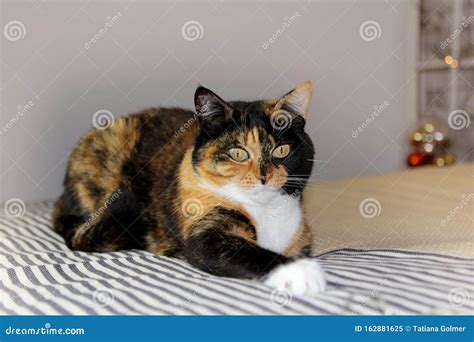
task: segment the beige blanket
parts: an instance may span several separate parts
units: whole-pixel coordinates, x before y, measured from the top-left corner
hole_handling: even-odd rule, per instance
[[[392,248],[441,253],[469,257],[474,257],[473,241],[474,237],[474,164],[457,164],[450,167],[439,168],[435,167],[423,167],[402,172],[370,177],[345,179],[321,184],[310,184],[305,192],[305,204],[307,219],[315,235],[314,252],[319,253],[344,248],[379,249]]]

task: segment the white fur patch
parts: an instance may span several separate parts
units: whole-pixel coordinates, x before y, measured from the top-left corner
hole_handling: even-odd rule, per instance
[[[297,260],[291,263],[279,266],[270,272],[264,283],[269,286],[279,289],[286,290],[296,295],[315,295],[325,290],[326,284],[324,273],[316,260],[308,258]]]
[[[259,185],[254,188],[249,190],[233,185],[226,186],[221,189],[206,185],[206,188],[220,195],[228,200],[232,201],[242,206],[252,217],[256,226],[257,240],[257,244],[262,247],[277,253],[283,253],[292,241],[300,226],[302,216],[299,198],[284,194],[277,190],[265,185]]]

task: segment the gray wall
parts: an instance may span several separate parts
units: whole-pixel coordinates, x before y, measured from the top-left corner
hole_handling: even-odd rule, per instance
[[[14,196],[24,200],[51,199],[59,195],[69,152],[79,137],[91,127],[93,114],[104,108],[118,116],[150,106],[175,106],[192,107],[194,90],[198,84],[203,84],[228,99],[249,99],[281,96],[299,82],[310,78],[316,87],[308,128],[317,148],[315,176],[324,179],[375,174],[404,168],[406,136],[415,119],[414,78],[416,47],[416,5],[414,1],[391,2],[387,1],[248,2],[212,1],[157,2],[147,1],[46,1],[41,2],[19,1],[1,1],[1,112],[0,149],[1,202]],[[183,24],[191,20],[198,21],[203,29],[196,40],[181,33]],[[376,21],[380,28],[375,27],[375,37],[360,32],[360,25],[367,21]],[[383,108],[374,114],[374,106],[385,104]],[[355,132],[368,119],[367,127]]]

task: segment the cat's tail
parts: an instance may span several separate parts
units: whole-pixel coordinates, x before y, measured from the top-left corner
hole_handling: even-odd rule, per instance
[[[52,219],[53,229],[58,233],[63,236],[68,247],[72,248],[71,242],[76,230],[82,225],[86,223],[87,215],[82,210],[80,204],[75,195],[74,192],[67,188],[55,203],[52,215]]]
[[[119,189],[107,200],[105,204],[94,213],[85,214],[81,209],[80,203],[75,200],[74,196],[66,191],[59,199],[56,203],[53,215],[53,221],[54,229],[64,237],[66,243],[70,249],[91,252],[104,252],[115,251],[125,249],[143,249],[145,246],[145,234],[144,230],[146,226],[143,220],[142,211],[132,191],[125,189]]]

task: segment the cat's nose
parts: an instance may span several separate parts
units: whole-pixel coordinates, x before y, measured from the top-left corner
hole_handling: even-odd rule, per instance
[[[261,174],[260,177],[261,183],[264,184],[268,181],[268,174]]]

